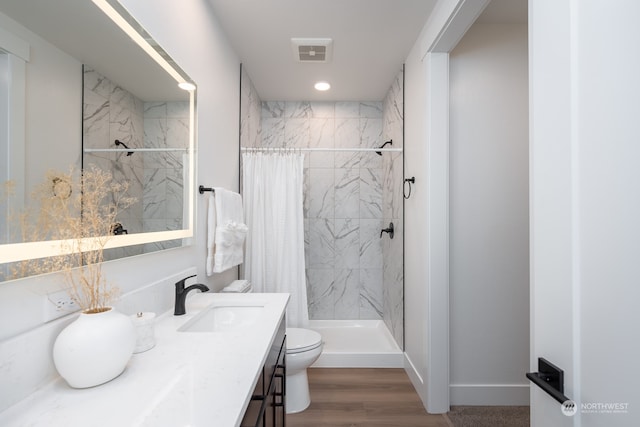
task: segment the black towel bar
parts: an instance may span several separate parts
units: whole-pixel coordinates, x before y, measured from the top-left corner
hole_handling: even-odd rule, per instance
[[[209,188],[205,187],[202,185],[200,185],[198,190],[200,194],[204,194],[204,192],[215,192],[214,188]]]

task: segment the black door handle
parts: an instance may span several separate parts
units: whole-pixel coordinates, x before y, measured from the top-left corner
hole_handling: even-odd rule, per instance
[[[543,358],[538,358],[538,372],[530,373],[526,373],[526,377],[541,388],[548,394],[560,403],[563,404],[570,399],[564,395],[564,374],[563,370],[554,365],[550,362]]]

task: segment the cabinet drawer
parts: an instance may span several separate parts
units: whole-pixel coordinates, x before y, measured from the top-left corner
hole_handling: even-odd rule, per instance
[[[286,328],[284,322],[281,322],[271,347],[264,366],[265,374],[265,380],[267,388],[266,392],[270,386],[276,369],[281,360],[281,355],[286,354],[285,339]]]
[[[284,425],[285,381],[286,370],[285,366],[286,348],[286,327],[283,319],[279,326],[254,390],[251,399],[241,423],[241,427],[263,427]]]

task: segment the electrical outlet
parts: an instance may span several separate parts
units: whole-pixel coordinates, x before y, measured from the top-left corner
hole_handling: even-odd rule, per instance
[[[70,297],[67,289],[46,294],[44,302],[44,322],[48,322],[72,313],[78,311],[79,308],[75,301]]]

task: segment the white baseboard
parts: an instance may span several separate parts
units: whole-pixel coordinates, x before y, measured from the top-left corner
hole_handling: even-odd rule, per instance
[[[450,404],[453,406],[459,405],[502,406],[528,406],[530,393],[528,384],[450,384]]]
[[[426,411],[427,407],[427,403],[426,388],[423,380],[421,376],[416,369],[406,352],[404,354],[404,369],[420,398]]]

